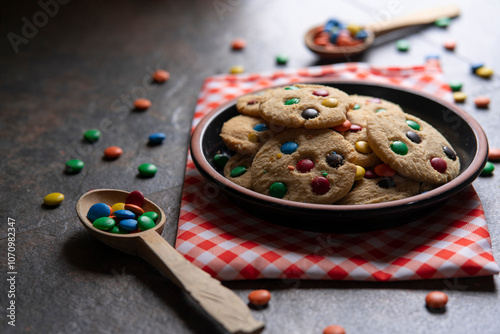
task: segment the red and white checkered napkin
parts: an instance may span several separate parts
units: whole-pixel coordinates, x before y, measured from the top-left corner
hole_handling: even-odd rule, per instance
[[[274,225],[252,216],[234,205],[214,186],[206,182],[196,169],[190,157],[188,158],[177,236],[176,247],[187,259],[220,280],[272,278],[327,279],[373,281],[404,280],[489,275],[497,274],[500,270],[491,253],[491,243],[481,202],[472,186],[454,197],[438,212],[424,219],[391,229],[355,234],[333,234],[302,231]],[[199,98],[193,122],[193,127],[209,111],[236,96],[273,85],[300,81],[314,77],[326,77],[346,79],[359,79],[393,83],[415,88],[446,98],[450,97],[449,87],[442,82],[438,62],[429,62],[425,65],[408,68],[375,68],[365,64],[343,64],[258,74],[214,76],[206,80]]]

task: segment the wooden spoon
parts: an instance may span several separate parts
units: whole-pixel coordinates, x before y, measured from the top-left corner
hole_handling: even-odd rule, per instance
[[[106,245],[129,254],[137,255],[143,258],[185,291],[213,318],[219,323],[230,333],[253,334],[260,333],[264,328],[264,324],[254,319],[247,305],[234,293],[204,271],[193,265],[179,253],[164,239],[160,235],[165,225],[166,218],[163,210],[151,201],[146,199],[143,208],[145,212],[153,211],[158,214],[157,226],[152,229],[142,232],[130,234],[114,234],[94,228],[87,216],[88,209],[95,203],[105,203],[109,205],[120,202],[124,203],[126,198],[129,193],[121,190],[107,189],[99,189],[90,191],[83,195],[77,203],[76,208],[77,213],[84,227],[95,237]]]
[[[368,36],[363,43],[353,46],[322,46],[314,43],[314,38],[323,30],[323,26],[311,28],[305,35],[305,42],[307,47],[321,57],[326,58],[340,58],[355,55],[365,51],[372,45],[376,37],[395,30],[408,27],[433,23],[438,19],[444,17],[455,17],[460,14],[460,10],[458,6],[454,5],[448,5],[431,8],[400,17],[392,20],[368,24],[363,28],[367,31]]]

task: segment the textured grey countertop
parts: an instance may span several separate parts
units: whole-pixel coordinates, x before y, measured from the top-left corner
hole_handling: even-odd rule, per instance
[[[208,76],[227,72],[231,65],[244,64],[248,73],[276,69],[275,56],[279,53],[290,54],[289,68],[323,64],[304,45],[302,38],[306,30],[332,16],[361,23],[400,15],[448,1],[335,1],[248,1],[226,0],[202,1],[43,1],[39,3],[27,1],[1,3],[0,84],[0,186],[0,226],[1,310],[0,333],[223,333],[185,294],[141,259],[120,253],[94,240],[80,225],[74,209],[78,197],[87,190],[97,188],[139,189],[166,211],[168,219],[164,236],[171,244],[175,237],[191,121],[202,82]],[[271,289],[273,300],[266,309],[252,311],[255,317],[266,322],[266,333],[321,333],[325,326],[336,323],[345,327],[348,333],[498,333],[500,326],[500,302],[497,290],[498,276],[456,279],[386,283],[279,280],[224,282],[244,300],[249,291],[259,288]],[[498,2],[475,2],[457,1],[463,14],[446,29],[431,26],[421,29],[410,29],[380,38],[371,50],[360,58],[345,60],[368,62],[375,65],[422,65],[427,54],[440,54],[446,80],[462,80],[469,99],[462,107],[483,125],[491,147],[500,147],[498,77],[486,80],[470,75],[470,62],[483,62],[499,72],[500,6]],[[495,257],[500,258],[500,240],[498,194],[500,185],[498,176],[476,179],[474,185],[484,205]],[[7,225],[9,217],[16,221],[16,328],[7,325]],[[427,312],[424,303],[426,294],[435,289],[446,291],[449,301],[445,314]],[[128,148],[123,156],[112,164],[101,159],[103,149],[111,144]],[[136,178],[136,167],[144,161],[159,165],[159,173],[152,179]],[[70,157],[85,160],[85,169],[75,176],[62,174],[63,165]],[[58,191],[67,196],[62,205],[53,210],[41,206],[44,195]],[[153,107],[143,113],[130,112],[130,102],[143,94],[153,101]],[[162,85],[151,85],[149,75],[156,68],[164,68],[171,72],[171,81]],[[83,130],[98,127],[106,134],[94,145],[85,145],[81,140]],[[167,133],[165,144],[160,147],[148,147],[145,143],[148,134],[159,131]],[[474,107],[473,97],[487,94],[491,99],[491,109],[479,110]],[[408,53],[397,53],[393,42],[403,35],[412,43]],[[243,52],[231,52],[229,43],[236,37],[246,38],[248,46]],[[456,39],[456,52],[445,51],[441,45],[445,39]],[[31,31],[26,26],[26,22],[37,23]]]

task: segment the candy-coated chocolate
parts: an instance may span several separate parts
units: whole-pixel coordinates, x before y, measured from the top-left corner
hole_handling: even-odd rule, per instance
[[[144,214],[144,210],[140,207],[134,204],[127,204],[129,203],[125,204],[125,210],[128,210],[132,212],[137,216]]]
[[[450,24],[451,20],[451,18],[449,17],[440,17],[442,18],[438,18],[434,23],[436,26],[444,28],[448,26]]]
[[[341,326],[337,325],[330,325],[323,330],[323,334],[346,334],[346,333],[345,329]]]
[[[157,171],[157,167],[153,164],[149,163],[143,163],[145,164],[141,164],[138,168],[139,174],[145,177],[151,177],[155,175]]]
[[[376,174],[377,175],[381,177],[390,177],[396,174],[396,171],[391,168],[388,164],[383,163],[376,166],[375,166],[374,170]]]
[[[368,36],[368,34],[366,30],[361,30],[357,32],[354,37],[359,40],[365,40]]]
[[[250,142],[254,143],[258,142],[258,137],[255,133],[251,132],[252,133],[249,133],[247,137]]]
[[[451,81],[449,84],[450,87],[453,92],[461,91],[462,87],[463,87],[463,83],[459,81]]]
[[[50,206],[54,206],[59,205],[64,199],[64,195],[61,193],[55,192],[49,194],[44,197],[44,204]]]
[[[356,151],[357,151],[364,154],[368,154],[372,152],[372,150],[367,141],[359,141],[355,143],[355,147]]]
[[[319,113],[316,109],[312,108],[308,108],[304,110],[303,111],[301,115],[304,119],[312,119],[318,116],[319,114]]]
[[[477,108],[485,109],[489,107],[490,100],[488,97],[484,96],[479,96],[475,98],[474,102]]]
[[[365,175],[366,171],[365,170],[362,166],[357,165],[356,168],[355,181],[361,180]]]
[[[137,110],[145,110],[151,107],[152,104],[151,101],[145,98],[139,98],[134,101],[134,108]]]
[[[311,183],[311,185],[313,192],[319,195],[320,195],[324,194],[328,192],[330,188],[330,184],[328,180],[324,177],[316,177]]]
[[[232,74],[237,74],[244,73],[245,71],[245,70],[244,66],[240,65],[235,65],[231,67],[229,71]]]
[[[216,154],[213,159],[215,166],[219,168],[224,168],[224,167],[230,158],[223,154]]]
[[[115,213],[113,212],[120,210],[124,210],[125,208],[125,203],[116,203],[111,206],[111,213]]]
[[[430,160],[431,166],[437,171],[441,173],[443,173],[445,172],[447,168],[447,164],[443,159],[435,157]]]
[[[93,205],[92,205],[87,213],[87,218],[92,222],[99,218],[103,217],[107,217],[111,215],[111,210],[110,206],[104,203],[97,203]]]
[[[84,139],[91,143],[95,142],[99,139],[101,135],[101,131],[100,131],[96,129],[92,129],[87,131],[84,133]]]
[[[246,173],[247,169],[245,166],[238,166],[231,170],[230,175],[232,177],[238,177]]]
[[[446,306],[446,305],[448,301],[448,297],[444,292],[438,291],[434,291],[427,294],[427,295],[425,299],[426,304],[429,308],[436,309],[440,309]]]
[[[297,149],[298,148],[298,144],[294,142],[287,142],[283,144],[282,144],[281,148],[281,152],[284,154],[290,154],[294,153]]]
[[[323,89],[319,89],[315,90],[312,94],[318,96],[325,97],[329,95],[329,92]]]
[[[443,149],[443,151],[449,159],[455,161],[457,157],[455,152],[449,147],[448,146],[444,146]]]
[[[409,41],[405,40],[406,39],[401,39],[396,42],[396,46],[397,50],[401,52],[405,52],[409,50],[410,49],[410,45]]]
[[[406,120],[407,125],[411,128],[418,131],[419,130],[421,129],[420,125],[414,121],[410,120]]]
[[[153,228],[156,226],[154,221],[149,217],[144,215],[142,215],[137,219],[137,223],[140,230],[143,231]]]
[[[121,228],[117,225],[114,226],[114,227],[107,231],[114,234],[127,234],[130,232]]]
[[[500,161],[500,148],[489,148],[488,159],[488,160],[493,161]]]
[[[465,93],[461,92],[454,92],[453,95],[454,101],[457,103],[464,103],[466,101],[467,95]]]
[[[255,125],[253,129],[256,131],[261,132],[269,130],[268,126],[266,124],[262,123]]]
[[[121,210],[118,210],[112,213],[118,218],[121,219],[132,219],[136,217],[135,213],[129,210],[125,209]]]
[[[142,207],[144,204],[145,198],[142,192],[141,192],[137,190],[130,192],[127,196],[125,202],[127,204],[133,204],[137,206]]]
[[[481,173],[481,176],[488,176],[492,175],[493,172],[495,168],[493,164],[492,163],[488,161],[483,169]]]
[[[110,159],[117,159],[123,152],[123,151],[120,147],[114,146],[110,146],[104,150],[104,154],[105,158]]]
[[[158,218],[158,214],[156,212],[150,211],[148,212],[146,212],[142,215],[145,216],[146,216],[150,218],[151,218],[155,223]]]
[[[453,40],[448,40],[443,43],[444,48],[450,51],[453,51],[456,47],[456,42]]]
[[[69,174],[73,174],[78,173],[82,170],[84,166],[84,162],[80,160],[76,159],[72,159],[72,160],[67,161],[65,165],[65,172]]]
[[[150,135],[148,139],[149,139],[149,144],[154,145],[158,145],[162,144],[166,137],[166,134],[161,132],[157,132]]]
[[[287,64],[289,57],[287,55],[283,54],[280,54],[276,56],[276,63],[280,65],[284,65]]]
[[[334,108],[338,106],[338,100],[334,98],[326,98],[322,103],[323,106],[330,108]]]
[[[395,183],[390,177],[386,177],[377,182],[377,184],[379,187],[387,189],[395,187]]]
[[[378,176],[373,168],[370,168],[365,170],[364,178],[370,179],[377,178]]]
[[[476,69],[475,74],[476,74],[481,77],[486,78],[490,78],[493,74],[494,73],[492,68],[485,66],[479,67],[481,68]]]
[[[349,131],[356,132],[360,131],[362,130],[362,126],[354,124],[351,124],[351,126],[349,130]]]
[[[115,220],[111,218],[107,217],[100,217],[93,222],[93,226],[98,229],[106,231],[112,229],[115,225]]]
[[[170,77],[170,73],[167,71],[159,69],[160,70],[156,70],[153,74],[153,80],[158,83],[162,83],[168,81]]]
[[[347,131],[351,128],[351,123],[350,121],[346,119],[342,124],[337,126],[333,127],[333,129],[340,132]]]
[[[377,113],[383,111],[384,111],[388,110],[384,108],[380,108],[375,111]]]
[[[361,108],[361,106],[357,103],[356,103],[353,108],[353,110],[357,110]]]
[[[422,142],[422,140],[420,136],[416,133],[412,131],[408,131],[406,134],[407,138],[411,140],[413,142],[418,144]]]
[[[297,171],[301,172],[302,173],[306,173],[310,171],[314,168],[315,165],[313,161],[309,159],[303,159],[299,161],[298,162],[296,166]]]
[[[130,231],[135,231],[138,227],[138,225],[137,220],[133,219],[124,219],[119,222],[119,227],[125,230]]]
[[[287,100],[283,103],[286,105],[290,105],[297,104],[301,101],[300,100],[299,98],[292,98]]]
[[[406,144],[400,141],[393,141],[390,146],[392,151],[397,154],[400,155],[406,155],[408,152],[408,148]]]
[[[337,152],[333,152],[326,157],[326,161],[328,165],[334,168],[337,168],[343,165],[344,164],[344,160],[342,156],[341,155],[336,153]]]
[[[241,50],[245,48],[246,46],[246,41],[244,39],[240,38],[237,38],[233,40],[231,45],[233,50]]]
[[[251,292],[248,296],[249,301],[251,304],[260,306],[268,304],[271,298],[271,294],[268,290],[262,289],[258,290],[255,290]]]
[[[358,25],[353,23],[349,23],[346,27],[346,28],[350,33],[353,36],[355,36],[358,32],[362,30],[362,27]]]
[[[476,74],[476,70],[484,66],[484,64],[482,63],[473,63],[470,68],[472,73],[472,74]]]
[[[286,194],[287,192],[287,188],[285,184],[281,182],[275,182],[270,186],[269,191],[270,196],[278,198],[283,198]]]
[[[288,86],[284,87],[284,90],[299,90],[300,88],[296,86],[295,86],[291,85],[293,86]]]

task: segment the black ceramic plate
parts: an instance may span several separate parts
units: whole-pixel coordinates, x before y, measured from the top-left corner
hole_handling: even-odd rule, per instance
[[[216,183],[234,203],[252,214],[269,222],[305,230],[332,232],[358,232],[386,228],[406,223],[424,217],[439,208],[446,200],[472,183],[478,176],[486,163],[488,148],[487,139],[480,125],[468,114],[456,106],[426,94],[412,90],[390,85],[376,84],[357,81],[316,81],[311,83],[318,83],[332,86],[351,94],[375,96],[397,103],[407,112],[416,116],[431,124],[445,136],[454,148],[461,161],[461,173],[457,178],[431,191],[404,199],[383,203],[360,205],[328,205],[301,203],[279,199],[254,192],[239,186],[224,178],[220,171],[213,167],[212,157],[219,151],[228,155],[234,155],[225,146],[219,135],[224,122],[238,114],[234,100],[212,111],[202,119],[191,137],[191,151],[193,160],[200,173],[208,180]]]

